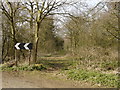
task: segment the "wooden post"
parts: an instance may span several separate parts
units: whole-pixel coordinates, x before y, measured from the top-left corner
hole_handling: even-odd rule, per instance
[[[17,57],[17,53],[15,48],[15,65],[18,66]]]
[[[30,66],[31,56],[31,50],[29,50],[29,64]]]

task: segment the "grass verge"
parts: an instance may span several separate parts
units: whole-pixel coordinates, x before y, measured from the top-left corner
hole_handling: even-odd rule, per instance
[[[116,89],[119,85],[120,86],[119,84],[118,86],[118,75],[112,74],[108,74],[102,73],[95,71],[81,70],[74,69],[72,70],[68,70],[64,73],[68,75],[66,76],[70,79],[81,81],[82,80],[86,81],[91,82],[94,84],[98,84],[102,86],[115,87]]]
[[[27,65],[26,65],[15,67],[17,66],[9,67],[5,66],[4,68],[4,66],[0,68],[0,70],[5,71],[12,71],[10,70],[15,71],[17,71],[22,70],[27,71],[40,70],[41,71],[42,70],[46,70],[46,67],[42,64],[35,64],[33,65],[29,65],[31,66]]]

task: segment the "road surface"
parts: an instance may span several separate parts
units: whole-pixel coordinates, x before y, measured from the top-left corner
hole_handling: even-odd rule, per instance
[[[57,75],[53,72],[54,73],[46,73],[48,74],[41,72],[33,71],[29,72],[25,72],[26,71],[22,72],[3,72],[2,75],[2,87],[5,88],[87,88],[91,87],[89,88],[95,87],[95,84],[93,87],[92,85],[85,82],[81,82],[69,80],[65,79],[65,77],[60,75],[56,76]]]

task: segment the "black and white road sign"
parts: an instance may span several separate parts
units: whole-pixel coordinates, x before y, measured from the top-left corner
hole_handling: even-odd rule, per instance
[[[32,43],[16,43],[15,46],[16,49],[18,50],[22,49],[31,50],[33,45]]]

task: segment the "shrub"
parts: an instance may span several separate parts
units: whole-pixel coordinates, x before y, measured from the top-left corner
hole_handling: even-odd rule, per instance
[[[36,64],[32,65],[29,65],[31,66],[25,65],[17,67],[16,66],[10,67],[5,67],[1,68],[2,71],[11,70],[15,71],[22,70],[28,71],[39,70],[45,70],[47,68],[42,64]]]
[[[47,68],[42,64],[34,64],[36,65],[32,65],[31,68],[34,70],[45,70]]]

